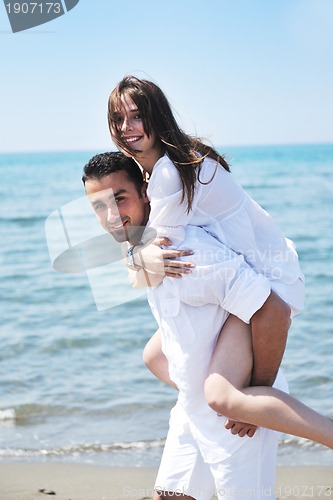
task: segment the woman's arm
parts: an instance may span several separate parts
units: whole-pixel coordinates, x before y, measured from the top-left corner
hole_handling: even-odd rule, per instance
[[[185,227],[190,224],[199,198],[199,187],[197,184],[191,210],[187,211],[187,198],[182,201],[183,193],[183,188],[179,174],[175,166],[169,158],[165,155],[156,164],[154,168],[148,184],[147,194],[150,204],[149,226],[155,229],[158,237],[167,237],[171,240],[174,247],[177,247],[183,242],[185,234]]]

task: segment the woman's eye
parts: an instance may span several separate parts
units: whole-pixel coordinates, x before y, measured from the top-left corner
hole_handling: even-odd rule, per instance
[[[113,122],[118,125],[120,125],[122,123],[123,119],[121,115],[114,115],[113,118]]]
[[[134,119],[139,120],[141,120],[141,115],[140,114],[136,114],[135,116],[134,114]]]

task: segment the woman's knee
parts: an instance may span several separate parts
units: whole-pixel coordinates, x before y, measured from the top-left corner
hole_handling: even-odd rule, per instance
[[[216,412],[221,414],[229,418],[236,418],[237,405],[238,401],[238,390],[223,377],[216,373],[212,373],[206,379],[204,387],[204,392],[207,404]]]
[[[147,368],[149,368],[149,366],[152,360],[152,352],[149,345],[149,341],[144,348],[142,355],[142,357],[143,361]]]
[[[163,355],[161,349],[161,342],[160,333],[158,329],[147,343],[143,351],[142,358],[143,356],[143,361],[147,368],[151,370],[160,362]]]

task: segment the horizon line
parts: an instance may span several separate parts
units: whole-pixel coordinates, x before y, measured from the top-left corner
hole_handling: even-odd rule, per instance
[[[224,148],[264,148],[296,146],[328,146],[333,145],[333,141],[329,142],[324,141],[322,142],[310,142],[270,143],[242,144],[235,144],[219,145],[213,147],[218,150]],[[102,152],[106,152],[119,151],[115,150],[106,148],[98,148],[90,147],[92,148],[74,149],[46,149],[34,150],[36,149],[28,150],[16,150],[18,151],[8,150],[0,151],[0,155],[7,155],[17,154],[21,155],[28,154],[50,154],[73,153],[78,153],[93,152],[97,151]]]

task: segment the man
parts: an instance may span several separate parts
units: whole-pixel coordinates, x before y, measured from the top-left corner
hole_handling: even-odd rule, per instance
[[[252,439],[235,436],[224,429],[225,418],[217,415],[205,402],[204,385],[209,369],[209,365],[222,324],[226,321],[230,312],[248,322],[267,300],[270,295],[269,280],[251,270],[242,258],[226,248],[200,228],[188,226],[187,231],[186,245],[195,249],[194,259],[196,266],[190,275],[181,280],[166,277],[160,286],[148,290],[149,303],[162,332],[162,347],[169,364],[170,379],[179,389],[178,402],[172,411],[168,436],[156,485],[155,499],[181,497],[187,499],[208,500],[216,489],[220,498],[274,498],[275,461],[277,446],[277,434],[261,427]],[[145,227],[149,218],[149,202],[140,169],[133,161],[119,153],[106,153],[95,157],[85,166],[83,180],[87,194],[101,224],[119,242],[130,242],[130,258],[132,245],[138,245],[144,237]],[[239,340],[245,345],[244,352],[250,348],[250,338],[244,334],[244,338]]]

